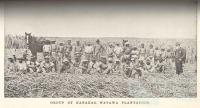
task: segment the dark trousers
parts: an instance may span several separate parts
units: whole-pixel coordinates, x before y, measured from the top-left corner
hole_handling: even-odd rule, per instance
[[[176,70],[176,74],[178,74],[178,75],[182,73],[183,73],[183,65],[182,67],[183,62],[177,59],[175,61]]]

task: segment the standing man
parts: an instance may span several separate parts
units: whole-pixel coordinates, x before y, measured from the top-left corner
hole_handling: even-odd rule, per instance
[[[120,60],[121,60],[121,56],[122,56],[123,49],[118,42],[117,44],[116,42],[116,46],[114,48],[114,53],[116,58]]]
[[[43,55],[44,57],[48,55],[50,55],[51,51],[51,44],[49,43],[51,43],[48,39],[47,41],[46,39],[45,44],[43,47]]]
[[[96,45],[94,47],[94,54],[98,62],[100,59],[100,55],[101,57],[104,50],[105,50],[99,39],[96,40]]]
[[[74,60],[79,64],[81,62],[81,58],[83,49],[83,47],[80,43],[80,41],[76,41],[76,44],[74,48]]]
[[[176,44],[175,57],[175,62],[176,70],[176,74],[181,75],[179,74],[183,73],[183,65],[182,65],[184,60],[185,54],[184,49],[179,45],[181,44],[177,42]]]

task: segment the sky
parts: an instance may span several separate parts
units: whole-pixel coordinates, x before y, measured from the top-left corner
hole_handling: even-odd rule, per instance
[[[51,1],[47,2],[27,2],[23,1],[19,2],[7,2],[5,5],[5,14],[4,18],[5,22],[5,34],[13,34],[24,35],[24,32],[30,32],[34,35],[39,36],[47,36],[82,37],[126,37],[149,38],[187,38],[196,39],[196,6],[195,2],[191,2],[182,0],[177,2],[156,1],[146,2],[114,2],[56,2]]]

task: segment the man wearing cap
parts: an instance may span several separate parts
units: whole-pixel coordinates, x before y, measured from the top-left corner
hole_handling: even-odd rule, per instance
[[[183,73],[183,60],[185,56],[185,54],[184,49],[179,45],[181,44],[177,42],[176,44],[175,57],[175,62],[176,70],[176,74],[181,75],[179,74]]]

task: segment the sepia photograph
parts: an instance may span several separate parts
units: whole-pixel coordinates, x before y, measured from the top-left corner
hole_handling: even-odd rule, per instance
[[[147,0],[127,2],[118,1],[114,2],[109,1],[105,2],[95,2],[89,1],[85,2],[63,1],[56,2],[52,0],[48,1],[6,1],[4,4],[4,98],[197,98],[197,0],[177,0],[173,1],[161,0]]]

